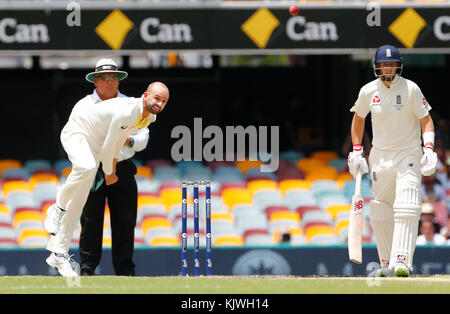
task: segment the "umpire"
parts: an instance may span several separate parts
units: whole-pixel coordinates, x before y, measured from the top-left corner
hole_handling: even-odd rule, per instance
[[[135,265],[132,260],[134,247],[134,232],[137,215],[137,185],[134,176],[138,170],[132,160],[135,152],[143,150],[147,145],[149,137],[148,125],[145,125],[126,140],[120,154],[116,168],[116,173],[119,179],[117,183],[107,186],[104,182],[104,176],[100,166],[81,216],[81,230],[79,247],[80,255],[80,273],[85,276],[94,275],[96,268],[100,262],[102,251],[103,229],[105,206],[107,200],[110,211],[110,219],[112,242],[112,258],[115,275],[135,276]],[[102,101],[117,97],[127,97],[118,91],[119,82],[128,76],[127,72],[118,70],[117,64],[111,59],[103,58],[98,61],[94,71],[86,75],[86,80],[94,84],[96,88],[93,93],[84,98],[85,106],[93,106]]]

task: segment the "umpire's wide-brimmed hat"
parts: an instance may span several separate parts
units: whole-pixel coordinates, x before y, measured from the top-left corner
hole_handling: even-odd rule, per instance
[[[119,71],[116,63],[114,60],[107,58],[101,58],[97,63],[95,69],[95,71],[87,74],[85,78],[86,78],[86,80],[92,83],[95,81],[93,80],[95,76],[101,73],[118,73],[118,77],[119,81],[125,79],[128,75],[128,73],[124,71]]]

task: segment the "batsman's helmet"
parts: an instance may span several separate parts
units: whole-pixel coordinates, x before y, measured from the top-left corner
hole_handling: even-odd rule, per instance
[[[374,73],[377,78],[381,76],[380,68],[376,65],[382,62],[398,62],[399,64],[397,68],[395,73],[398,75],[401,75],[403,68],[403,61],[398,50],[395,46],[389,45],[383,45],[378,48],[375,54],[375,56],[373,60],[373,65]]]

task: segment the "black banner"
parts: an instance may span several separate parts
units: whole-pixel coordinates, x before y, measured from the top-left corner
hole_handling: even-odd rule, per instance
[[[159,50],[209,50],[218,53],[234,52],[247,53],[268,53],[275,51],[290,51],[310,49],[318,49],[323,53],[341,53],[347,50],[373,48],[383,44],[390,43],[402,48],[426,48],[430,50],[438,48],[450,49],[450,6],[443,7],[405,8],[379,8],[379,11],[362,8],[303,8],[297,16],[291,16],[287,9],[273,8],[243,8],[135,9],[95,9],[65,10],[61,9],[21,10],[4,10],[0,12],[0,50],[64,51],[79,50],[118,50],[122,51]]]

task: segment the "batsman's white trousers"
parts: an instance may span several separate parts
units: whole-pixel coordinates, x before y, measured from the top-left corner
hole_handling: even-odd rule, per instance
[[[411,268],[421,209],[421,198],[420,191],[421,181],[420,160],[422,156],[422,148],[419,146],[399,151],[389,151],[372,148],[369,158],[374,199],[371,203],[370,213],[371,224],[375,234],[380,262],[392,267],[398,262],[402,262]]]
[[[65,210],[59,229],[55,236],[52,235],[46,248],[50,251],[63,254],[68,253],[73,234],[81,215],[82,211],[87,199],[99,165],[99,152],[93,151],[85,135],[69,130],[63,129],[61,136],[61,141],[70,161],[72,162],[72,170],[65,183],[58,191],[56,201],[57,206]]]

